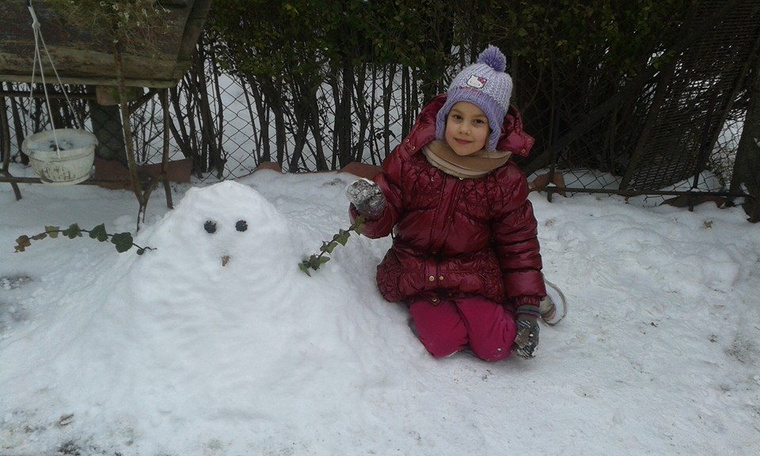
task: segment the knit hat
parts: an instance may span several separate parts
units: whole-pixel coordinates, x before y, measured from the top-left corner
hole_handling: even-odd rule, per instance
[[[495,46],[490,45],[479,56],[477,62],[463,69],[453,80],[448,89],[446,102],[437,114],[436,123],[436,138],[444,141],[446,120],[451,109],[456,103],[462,101],[469,102],[479,107],[487,117],[491,131],[486,146],[487,151],[495,150],[501,133],[501,128],[508,110],[512,89],[512,78],[505,72],[506,66],[506,59],[503,53]]]

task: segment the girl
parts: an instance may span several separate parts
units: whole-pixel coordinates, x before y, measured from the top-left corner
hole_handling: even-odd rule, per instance
[[[377,283],[382,296],[390,302],[407,302],[420,341],[435,358],[447,357],[467,347],[484,361],[499,361],[509,356],[513,348],[522,357],[531,358],[538,343],[539,304],[546,295],[536,228],[526,177],[511,159],[512,153],[526,157],[535,140],[523,132],[520,114],[509,104],[513,81],[505,71],[506,59],[498,48],[490,45],[474,64],[461,71],[454,79],[447,92],[424,107],[410,133],[384,161],[381,172],[372,181],[358,180],[347,188],[352,220],[360,215],[365,218],[364,235],[373,238],[385,237],[393,231],[393,245],[377,269]]]

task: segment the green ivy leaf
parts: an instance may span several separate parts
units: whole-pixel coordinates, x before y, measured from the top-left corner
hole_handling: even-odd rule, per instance
[[[354,223],[351,228],[352,229],[359,235],[361,235],[364,229],[365,220],[364,217],[360,216],[355,219]]]
[[[335,248],[338,245],[334,242],[323,242],[322,247],[321,245],[320,251],[328,253],[332,253]]]
[[[16,239],[17,244],[15,247],[15,252],[24,252],[26,247],[30,247],[31,246],[31,242],[28,236],[24,235],[22,235]]]
[[[308,276],[312,276],[311,275],[309,271],[309,261],[307,260],[303,260],[299,265],[300,270],[307,274]]]
[[[127,232],[122,233],[116,233],[112,236],[111,243],[115,245],[116,249],[119,253],[123,253],[131,248],[133,244],[133,239],[131,233]]]
[[[36,241],[44,239],[49,235],[46,233],[41,233],[31,237],[31,239]]]
[[[309,261],[309,264],[312,269],[317,270],[321,267],[320,266],[324,264],[330,260],[330,258],[325,256],[319,257],[315,255],[312,255]]]
[[[58,233],[60,232],[60,228],[57,226],[45,226],[45,232],[50,235],[50,237],[54,239],[58,237]]]
[[[345,246],[350,236],[350,232],[341,229],[337,235],[335,236],[334,240],[344,246]]]
[[[93,239],[97,239],[99,242],[103,242],[107,240],[108,236],[104,224],[100,224],[93,228],[89,233],[89,237]]]
[[[80,228],[76,223],[71,225],[67,229],[62,231],[62,234],[66,236],[71,239],[82,236],[82,233]]]

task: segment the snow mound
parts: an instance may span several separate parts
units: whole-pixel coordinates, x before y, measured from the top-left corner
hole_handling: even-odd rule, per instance
[[[192,425],[201,428],[230,426],[237,422],[290,422],[305,402],[322,400],[337,412],[348,385],[366,382],[371,375],[356,365],[356,348],[334,337],[344,329],[338,317],[346,299],[339,298],[340,289],[305,275],[298,268],[299,257],[291,222],[254,189],[234,182],[225,182],[201,189],[190,189],[176,210],[171,212],[145,238],[144,243],[158,248],[133,265],[124,282],[132,297],[127,303],[111,298],[108,313],[125,327],[122,341],[130,359],[119,376],[133,379],[124,389],[125,401],[137,392],[139,407],[129,404],[125,410],[131,414],[149,412],[150,426],[171,428],[184,425],[188,416],[197,417]]]
[[[140,453],[182,449],[183,442],[163,442],[160,436],[198,434],[223,435],[238,426],[259,428],[284,435],[299,429],[294,438],[310,439],[308,430],[317,420],[337,419],[363,398],[367,388],[385,379],[376,365],[383,359],[372,344],[359,344],[356,340],[376,340],[379,346],[388,344],[385,338],[366,335],[373,325],[365,320],[379,315],[363,313],[360,298],[345,271],[319,270],[321,277],[309,277],[298,269],[304,250],[293,230],[300,229],[253,188],[234,182],[224,182],[204,188],[191,188],[175,210],[137,236],[137,243],[155,248],[141,256],[131,255],[112,264],[113,270],[101,271],[101,288],[109,291],[98,306],[84,306],[65,300],[72,308],[67,337],[44,337],[38,332],[25,348],[40,352],[38,373],[28,370],[23,375],[35,377],[36,391],[18,402],[57,403],[67,431],[87,435],[87,429],[102,426],[116,430],[112,445],[126,447],[137,437],[156,446],[142,447]],[[60,415],[31,417],[19,411],[7,415],[6,420],[57,422]]]

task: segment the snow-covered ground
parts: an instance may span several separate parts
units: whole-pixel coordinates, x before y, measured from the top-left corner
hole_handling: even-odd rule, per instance
[[[22,186],[23,200],[15,201],[9,184],[0,184],[0,454],[5,455],[463,455],[758,455],[760,439],[760,227],[749,223],[740,208],[720,209],[708,203],[691,212],[666,206],[643,208],[616,197],[579,195],[547,202],[544,194],[531,194],[539,222],[546,277],[563,289],[570,302],[569,316],[556,327],[543,327],[537,358],[489,364],[464,354],[434,361],[411,332],[405,307],[383,301],[375,288],[374,271],[390,242],[352,236],[324,267],[308,278],[297,265],[348,222],[344,188],[353,178],[346,174],[286,175],[263,170],[249,177],[202,188],[175,187],[176,210],[166,210],[161,191],[154,192],[146,221],[134,241],[157,249],[139,256],[87,238],[38,240],[23,253],[12,253],[17,236],[37,234],[47,225],[93,227],[105,221],[108,232],[134,230],[137,205],[132,193],[81,185],[72,187]],[[216,223],[213,234],[204,229],[207,220]],[[26,173],[15,164],[14,176]]]

